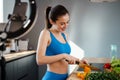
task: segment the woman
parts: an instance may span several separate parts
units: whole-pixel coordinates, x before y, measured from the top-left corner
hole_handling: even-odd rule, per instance
[[[73,64],[76,62],[74,61],[79,61],[79,59],[74,57],[70,55],[69,55],[71,51],[71,49],[68,43],[67,37],[67,33],[66,35],[65,31],[68,25],[70,19],[69,14],[69,13],[65,7],[61,5],[58,5],[52,8],[50,7],[49,6],[46,10],[46,28],[42,30],[40,35],[38,44],[37,53],[37,61],[38,65],[48,64],[47,65],[47,70],[42,80],[66,80],[66,79],[68,76],[68,64]]]

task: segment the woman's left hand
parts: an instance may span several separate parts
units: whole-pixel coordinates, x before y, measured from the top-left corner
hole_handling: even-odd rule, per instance
[[[79,61],[80,63],[84,64],[88,64],[89,65],[88,61],[84,59],[83,59]]]

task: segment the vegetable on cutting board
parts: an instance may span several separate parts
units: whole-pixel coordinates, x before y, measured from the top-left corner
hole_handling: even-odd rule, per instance
[[[104,71],[92,73],[87,74],[85,78],[83,79],[86,80],[120,80],[120,59],[114,58],[112,58],[111,63],[105,63],[103,66]]]
[[[84,67],[84,72],[79,72],[77,73],[77,77],[82,78],[80,79],[84,80],[87,74],[91,72],[91,68],[87,66]]]
[[[119,59],[113,57],[111,61],[111,66],[113,70],[114,71],[119,74],[120,74],[120,59]]]

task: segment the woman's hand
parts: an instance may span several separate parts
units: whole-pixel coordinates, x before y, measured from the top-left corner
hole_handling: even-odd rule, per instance
[[[80,63],[84,64],[88,64],[89,65],[88,61],[84,59],[83,59],[79,61]]]
[[[68,63],[69,64],[75,64],[77,60],[78,62],[79,60],[80,59],[73,56],[66,54],[64,54],[64,58]]]

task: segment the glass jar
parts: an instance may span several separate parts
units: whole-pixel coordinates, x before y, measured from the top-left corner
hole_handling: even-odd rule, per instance
[[[111,59],[116,58],[117,58],[117,45],[113,44],[110,46],[110,57]]]

